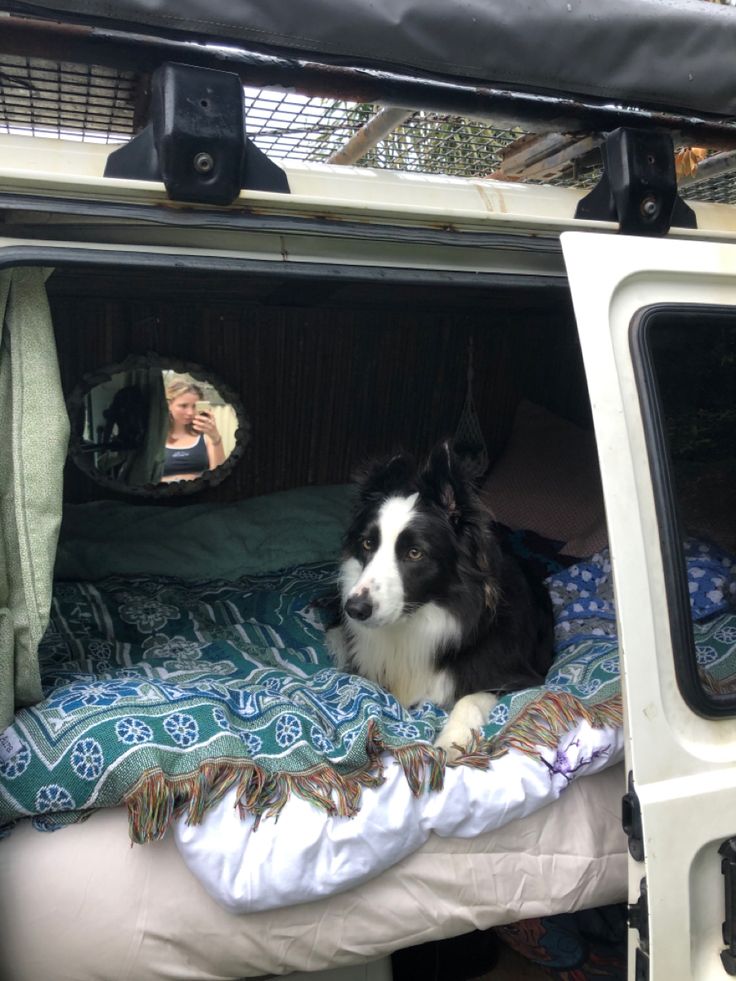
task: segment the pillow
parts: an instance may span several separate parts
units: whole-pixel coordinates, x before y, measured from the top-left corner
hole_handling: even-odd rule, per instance
[[[227,579],[276,571],[292,566],[337,560],[343,534],[351,514],[354,493],[350,484],[299,488],[270,494],[231,504],[201,504],[172,507],[105,501],[65,506],[55,569],[55,579],[93,581],[112,575],[167,575],[190,580]]]
[[[607,532],[594,433],[575,425],[528,401],[522,401],[518,407],[508,444],[481,488],[481,496],[497,520],[514,529],[527,529],[549,539],[565,543],[560,551],[562,555],[589,556],[607,545]]]

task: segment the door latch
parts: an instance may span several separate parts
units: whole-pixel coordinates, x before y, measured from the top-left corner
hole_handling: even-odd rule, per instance
[[[722,925],[723,941],[727,948],[721,951],[721,960],[726,973],[736,977],[736,838],[732,837],[724,842],[719,849],[719,853],[722,857],[721,870],[724,876],[725,896],[725,919]]]
[[[628,839],[628,846],[630,854],[636,861],[640,862],[644,860],[644,852],[643,835],[640,803],[634,787],[633,773],[630,771],[628,775],[628,792],[622,797],[622,823],[623,829]]]
[[[648,895],[646,878],[642,878],[640,884],[640,894],[636,903],[628,906],[628,924],[630,929],[636,929],[639,933],[639,944],[636,951],[635,970],[635,981],[649,981],[650,974],[649,967],[649,936],[648,913]]]

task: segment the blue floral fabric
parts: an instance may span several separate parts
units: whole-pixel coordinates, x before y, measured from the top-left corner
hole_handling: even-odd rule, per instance
[[[607,549],[589,558],[578,561],[566,568],[558,567],[546,580],[554,609],[556,657],[542,688],[531,688],[505,696],[494,708],[483,734],[492,744],[522,712],[546,693],[573,696],[577,704],[588,710],[608,704],[621,693],[615,606],[609,553]],[[689,539],[684,542],[684,552],[695,633],[696,656],[705,687],[736,689],[736,562],[733,556],[710,543]]]
[[[579,562],[549,578],[548,583],[555,612],[557,649],[562,650],[568,643],[579,642],[584,636],[592,639],[616,636],[616,619],[610,561],[607,549],[587,560]],[[736,606],[736,565],[732,556],[709,543],[687,538],[683,545],[691,607],[692,619],[697,622]]]
[[[57,583],[50,624],[40,648],[45,700],[18,712],[11,730],[19,748],[11,758],[0,760],[0,827],[24,816],[35,816],[37,827],[47,831],[93,808],[118,805],[129,798],[147,777],[158,774],[170,782],[202,777],[203,767],[258,768],[261,790],[276,793],[268,779],[306,778],[322,804],[353,775],[369,781],[371,764],[384,748],[399,754],[425,747],[424,761],[434,759],[429,748],[447,715],[429,702],[407,711],[388,692],[360,677],[335,671],[325,647],[320,602],[335,593],[335,566],[320,564],[228,582],[195,583],[156,577],[114,577],[98,583]],[[553,573],[548,582],[556,612],[557,656],[544,688],[515,693],[500,700],[483,735],[493,743],[540,693],[569,694],[581,708],[608,703],[620,693],[610,562],[604,553]],[[701,664],[725,677],[736,672],[736,617],[733,613],[736,577],[732,558],[707,545],[687,544],[688,577],[695,619],[699,619],[698,657]]]
[[[152,577],[112,578],[99,583],[60,583],[56,585],[50,624],[40,648],[45,700],[17,713],[12,730],[21,746],[14,756],[0,763],[0,826],[24,815],[52,815],[120,804],[145,774],[160,772],[173,779],[196,773],[202,764],[221,762],[236,767],[254,761],[266,775],[315,773],[325,766],[338,775],[360,772],[369,764],[369,740],[377,737],[388,750],[431,740],[446,715],[429,703],[409,713],[387,692],[368,681],[334,670],[326,647],[318,600],[334,592],[335,571],[333,564],[301,567],[281,574],[257,576],[230,582],[193,583]]]

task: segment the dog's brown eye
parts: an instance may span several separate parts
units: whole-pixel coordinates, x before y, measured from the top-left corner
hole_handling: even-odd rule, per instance
[[[410,560],[415,561],[420,560],[423,556],[423,552],[419,548],[413,547],[407,551],[407,556]]]
[[[362,540],[362,548],[366,551],[372,551],[374,547],[374,542],[370,539],[367,538]]]

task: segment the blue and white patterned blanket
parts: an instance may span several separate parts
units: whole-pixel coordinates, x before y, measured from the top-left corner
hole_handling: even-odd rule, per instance
[[[51,622],[41,647],[45,701],[18,713],[12,731],[18,752],[0,762],[0,825],[33,815],[40,829],[52,829],[94,808],[128,804],[133,840],[143,841],[163,835],[176,813],[196,822],[233,787],[245,813],[277,813],[292,792],[333,814],[356,814],[364,787],[381,784],[386,752],[399,761],[413,790],[441,787],[445,760],[431,745],[446,713],[428,703],[406,711],[391,695],[364,679],[334,671],[324,644],[320,610],[313,602],[334,590],[334,566],[318,565],[230,582],[193,583],[161,578],[112,578],[99,583],[59,583],[55,590]],[[540,744],[552,746],[581,718],[595,725],[617,724],[621,714],[610,563],[605,553],[553,574],[548,581],[556,611],[558,656],[544,687],[514,694],[499,701],[472,762],[486,761],[512,746],[535,754]],[[694,613],[698,620],[726,612],[736,589],[732,559],[707,545],[687,543],[687,565]],[[726,644],[719,663],[736,656],[736,646]]]

